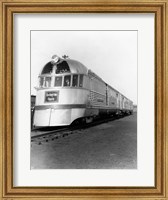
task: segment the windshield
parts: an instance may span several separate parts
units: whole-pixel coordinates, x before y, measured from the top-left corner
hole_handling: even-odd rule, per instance
[[[46,64],[43,69],[41,73],[42,75],[45,74],[51,74],[53,70],[53,66],[55,66],[50,62]]]
[[[73,75],[72,85],[73,87],[77,87],[78,85],[78,75]]]
[[[66,73],[70,73],[70,69],[69,66],[66,61],[62,61],[62,62],[56,65],[56,72],[55,70],[56,74]]]
[[[69,85],[70,87],[71,81],[71,76],[69,75],[65,76],[64,77],[64,86],[68,87]]]
[[[75,74],[71,75],[67,75],[53,76],[55,75],[51,76],[39,76],[39,87],[43,88],[54,87],[83,87],[83,76],[82,74],[78,75],[79,74]]]
[[[40,77],[39,80],[39,86],[42,87],[51,87],[51,77]]]
[[[61,76],[57,76],[56,78],[55,76],[55,86],[57,87],[62,86],[62,77]]]

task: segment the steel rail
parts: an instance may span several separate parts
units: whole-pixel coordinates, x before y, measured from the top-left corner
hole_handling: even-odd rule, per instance
[[[64,137],[66,136],[74,133],[74,131],[79,131],[104,123],[111,121],[113,121],[122,118],[126,116],[117,116],[119,117],[114,117],[99,119],[96,120],[91,123],[86,124],[82,124],[71,126],[66,127],[55,130],[49,131],[43,132],[45,133],[35,135],[31,137],[31,142],[38,142],[40,145],[42,141],[43,142],[47,142],[51,140],[58,139],[60,137]]]

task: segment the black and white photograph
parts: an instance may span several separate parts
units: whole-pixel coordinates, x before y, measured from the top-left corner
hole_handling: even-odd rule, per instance
[[[137,97],[138,93],[137,89],[138,57],[138,30],[30,30],[30,48],[31,98],[31,128],[30,169],[131,169],[137,169]]]
[[[1,102],[2,106],[0,151],[1,157],[0,177],[2,181],[0,192],[0,197],[13,200],[18,198],[25,199],[91,199],[125,199],[166,198],[168,193],[166,189],[167,155],[168,142],[166,138],[166,119],[167,60],[166,25],[167,1],[130,1],[114,0],[101,1],[59,0],[39,0],[35,1],[3,0],[0,4],[2,14],[0,35],[2,52],[0,56],[1,64]]]

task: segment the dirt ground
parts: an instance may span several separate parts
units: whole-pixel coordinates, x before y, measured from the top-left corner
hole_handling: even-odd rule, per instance
[[[31,169],[136,169],[137,167],[137,116],[135,112],[133,115],[129,116],[113,121],[95,126],[84,130],[80,130],[66,137],[60,138],[56,140],[47,142],[40,145],[33,143],[31,145]]]

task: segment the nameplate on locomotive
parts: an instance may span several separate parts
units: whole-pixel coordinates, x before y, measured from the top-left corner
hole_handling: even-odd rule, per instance
[[[46,91],[45,94],[45,100],[46,104],[48,102],[58,102],[59,92],[60,91]]]

